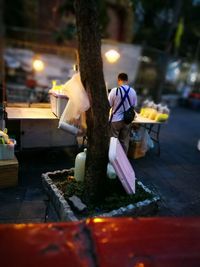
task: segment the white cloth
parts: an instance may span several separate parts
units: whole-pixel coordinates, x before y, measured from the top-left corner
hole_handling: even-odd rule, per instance
[[[112,109],[111,114],[114,112],[120,103],[121,101],[121,94],[119,90],[121,90],[122,94],[122,98],[124,96],[125,92],[122,88],[120,89],[118,89],[118,93],[116,93],[117,91],[117,86],[110,91],[110,92],[108,96],[108,101],[109,99],[110,106]],[[127,97],[124,102],[124,106],[123,108],[123,104],[114,115],[113,113],[112,122],[121,121],[123,120],[124,107],[126,111],[129,107],[130,107],[129,102]],[[131,86],[128,95],[132,106],[136,106],[137,104],[137,96],[135,91]],[[123,85],[123,87],[126,89],[124,90],[128,90],[129,86],[127,85]]]

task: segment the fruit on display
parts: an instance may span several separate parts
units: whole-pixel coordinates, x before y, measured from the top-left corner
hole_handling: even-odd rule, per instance
[[[153,101],[145,100],[142,105],[142,107],[140,111],[140,115],[145,118],[159,122],[163,122],[167,120],[168,120],[170,111],[166,105],[165,106],[161,104],[155,104]]]
[[[7,128],[6,128],[2,131],[1,129],[0,132],[0,144],[13,144],[13,142],[9,137],[7,133]]]
[[[162,122],[166,121],[169,117],[169,115],[167,114],[158,113],[156,116],[155,121]]]
[[[158,113],[157,110],[153,109],[151,109],[151,112],[150,110],[148,118],[152,120],[156,120],[156,117]]]
[[[61,92],[63,88],[63,84],[58,85],[56,80],[53,80],[52,83],[52,89],[51,87],[50,91],[54,91]]]

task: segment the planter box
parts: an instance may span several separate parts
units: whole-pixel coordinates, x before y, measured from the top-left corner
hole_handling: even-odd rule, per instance
[[[68,174],[69,170],[63,170],[61,171],[49,172],[42,174],[42,182],[46,193],[49,197],[51,203],[55,209],[60,220],[63,221],[77,221],[79,220],[64,197],[61,192],[54,183],[51,177],[55,175],[55,177],[66,175]],[[131,216],[148,216],[153,215],[157,211],[158,205],[158,201],[161,199],[140,182],[137,183],[143,188],[143,190],[153,195],[153,199],[147,199],[143,201],[132,204],[131,203],[125,207],[121,207],[118,209],[113,210],[109,212],[98,214],[98,217],[108,217]],[[95,217],[97,216],[92,216]]]

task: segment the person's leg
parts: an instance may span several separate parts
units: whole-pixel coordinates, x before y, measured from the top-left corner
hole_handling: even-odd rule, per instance
[[[124,123],[123,124],[123,125],[120,131],[119,135],[118,139],[119,137],[119,140],[123,147],[126,154],[128,153],[129,144],[130,136],[130,125],[128,125]]]
[[[123,122],[122,121],[118,121],[116,122],[112,122],[111,125],[110,132],[110,136],[113,137],[119,138],[120,131],[123,126]]]
[[[117,122],[113,122],[111,123],[110,136],[112,136],[118,138],[126,154],[127,154],[129,146],[130,134],[130,125],[125,124],[123,121],[119,121]]]

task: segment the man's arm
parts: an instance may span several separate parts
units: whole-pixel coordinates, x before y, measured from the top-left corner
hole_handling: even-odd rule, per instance
[[[133,88],[131,100],[131,104],[135,107],[137,106],[137,95],[135,90]]]
[[[138,106],[137,105],[137,95],[135,91],[135,100],[134,107]]]
[[[115,88],[113,88],[110,92],[108,96],[108,100],[110,105],[110,107],[112,107],[114,103],[114,99],[115,91],[114,93],[115,89],[114,91]]]

